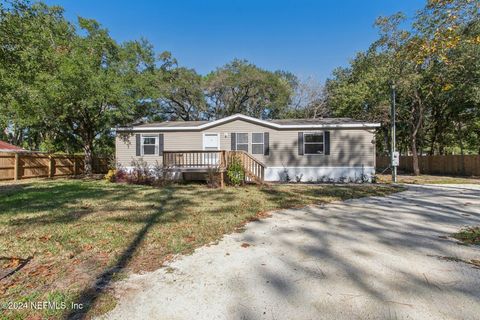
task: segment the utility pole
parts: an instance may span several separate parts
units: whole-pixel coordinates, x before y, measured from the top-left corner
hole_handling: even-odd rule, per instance
[[[397,167],[399,164],[399,155],[397,151],[396,150],[396,100],[396,88],[394,83],[393,81],[391,87],[392,91],[392,95],[391,116],[391,155],[392,177],[392,181],[393,183],[397,183]]]

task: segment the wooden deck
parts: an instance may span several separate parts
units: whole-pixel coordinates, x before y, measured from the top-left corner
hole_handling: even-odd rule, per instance
[[[194,150],[188,150],[184,151],[163,151],[163,166],[169,169],[184,172],[207,172],[213,169],[218,170],[223,181],[223,174],[226,170],[232,159],[237,158],[241,161],[247,181],[258,183],[263,183],[264,177],[265,165],[246,152],[242,151],[232,151],[220,150],[216,151]]]

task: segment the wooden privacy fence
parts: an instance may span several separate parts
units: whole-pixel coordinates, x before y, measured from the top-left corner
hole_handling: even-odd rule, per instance
[[[84,157],[77,155],[62,155],[54,154],[50,155],[41,153],[12,153],[0,152],[0,180],[16,180],[40,177],[54,177],[74,175],[79,175],[84,173]],[[108,158],[95,158],[93,164],[93,173],[106,173],[108,169]]]
[[[435,155],[433,156],[419,156],[419,166],[421,174],[439,174],[452,175],[475,176],[480,176],[480,155]],[[400,156],[400,164],[397,170],[409,173],[413,173],[413,167],[412,156]],[[376,156],[376,171],[381,172],[390,165],[390,156]]]

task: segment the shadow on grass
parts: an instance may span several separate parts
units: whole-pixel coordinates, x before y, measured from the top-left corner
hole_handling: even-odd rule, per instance
[[[2,198],[0,205],[0,214],[14,214],[23,211],[32,211],[51,210],[71,203],[78,200],[87,199],[98,199],[105,196],[112,191],[105,190],[105,186],[101,186],[94,182],[85,182],[79,183],[75,181],[62,181],[49,183],[30,185],[23,185],[18,188],[9,188],[0,190]]]
[[[138,232],[134,239],[130,243],[120,256],[115,264],[97,276],[93,285],[81,292],[77,301],[77,303],[84,307],[81,309],[74,309],[65,317],[68,319],[84,319],[95,303],[111,282],[115,274],[125,269],[151,228],[158,222],[165,211],[167,206],[176,206],[180,212],[182,208],[182,204],[176,202],[172,203],[168,202],[173,199],[175,188],[166,187],[164,189],[165,193],[163,199],[159,199],[161,202],[159,207],[150,215],[145,224]]]
[[[42,184],[26,185],[17,188],[0,190],[0,195],[3,199],[0,203],[0,217],[7,218],[6,223],[13,226],[18,226],[34,224],[38,225],[59,224],[67,224],[72,223],[86,216],[96,211],[88,205],[84,206],[78,205],[82,201],[87,201],[108,200],[107,205],[128,198],[140,201],[144,199],[137,191],[143,190],[143,186],[121,185],[105,185],[101,184],[97,181],[62,181]]]

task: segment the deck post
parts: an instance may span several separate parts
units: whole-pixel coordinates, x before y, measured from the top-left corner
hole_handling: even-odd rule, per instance
[[[226,152],[227,151],[223,150],[221,152],[221,161],[220,166],[221,168],[225,168],[225,170],[227,165],[226,160]]]
[[[220,187],[223,188],[224,188],[224,174],[223,169],[220,173]]]

